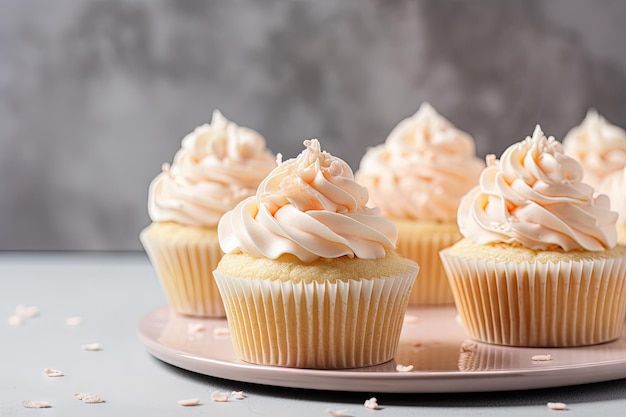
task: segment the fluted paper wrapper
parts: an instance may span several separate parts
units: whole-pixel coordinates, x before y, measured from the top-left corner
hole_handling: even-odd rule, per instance
[[[621,336],[626,308],[626,261],[624,257],[603,259],[550,262],[497,262],[462,258],[450,255],[443,250],[441,256],[454,296],[455,302],[464,326],[471,337],[477,340],[499,345],[535,347],[567,347],[591,345],[615,340]]]
[[[225,317],[224,306],[212,273],[216,267],[223,254],[216,239],[177,238],[169,239],[150,233],[146,227],[140,235],[140,239],[157,274],[171,309],[177,313],[192,316],[212,318]]]
[[[396,250],[399,254],[418,263],[420,267],[420,279],[416,281],[409,298],[409,306],[453,304],[454,298],[439,256],[439,252],[453,244],[461,238],[460,233],[423,233],[425,234],[403,232],[401,228],[398,228],[399,232]]]
[[[223,298],[233,342],[236,351],[244,361],[257,364],[303,368],[332,369],[362,367],[383,363],[392,359],[397,348],[409,294],[419,268],[414,262],[408,261],[409,267],[405,274],[381,278],[342,281],[302,282],[233,277],[213,271]]]

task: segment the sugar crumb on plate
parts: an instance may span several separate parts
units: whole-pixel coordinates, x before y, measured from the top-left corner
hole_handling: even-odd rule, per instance
[[[396,371],[401,372],[409,372],[413,370],[414,368],[414,366],[413,365],[409,365],[397,364],[396,367]]]
[[[531,360],[535,362],[550,361],[552,360],[552,356],[549,354],[538,354],[540,355],[535,355],[531,357]]]

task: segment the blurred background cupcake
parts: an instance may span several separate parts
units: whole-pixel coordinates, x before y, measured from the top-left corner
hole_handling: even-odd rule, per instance
[[[476,185],[484,163],[476,157],[473,137],[456,128],[428,103],[423,103],[414,115],[402,121],[391,131],[384,144],[368,149],[361,161],[356,177],[357,181],[368,188],[372,205],[380,208],[385,216],[393,221],[398,228],[397,252],[421,265],[420,278],[413,288],[410,299],[410,305],[451,304],[453,299],[438,253],[461,238],[456,221],[457,208],[461,197]]]
[[[583,167],[584,171],[583,181],[598,189],[602,180],[612,173],[623,169],[626,165],[626,130],[609,122],[594,109],[590,109],[581,124],[571,129],[563,139],[565,153],[578,160]]]
[[[316,139],[304,142],[306,149],[296,158],[287,160],[274,169],[260,185],[255,196],[245,199],[221,218],[218,228],[220,245],[225,253],[214,274],[223,298],[235,349],[244,361],[258,364],[290,367],[331,369],[370,366],[390,361],[396,352],[410,291],[418,271],[416,264],[401,257],[394,251],[397,231],[393,223],[381,216],[379,210],[366,206],[368,199],[367,189],[356,183],[351,169],[346,162],[322,150]]]
[[[618,213],[618,218],[616,224],[618,236],[618,243],[626,246],[626,167],[608,174],[607,177],[602,180],[598,189],[598,193],[604,194],[609,197],[611,210],[612,210]]]
[[[211,122],[198,127],[184,138],[171,166],[165,163],[162,172],[149,184],[148,209],[152,223],[140,233],[140,238],[160,280],[171,308],[177,313],[204,317],[224,317],[225,313],[212,273],[222,255],[218,242],[217,231],[218,222],[222,215],[248,196],[253,195],[259,183],[276,165],[274,156],[266,147],[265,139],[257,132],[248,128],[238,126],[224,118],[219,111],[215,111]]]
[[[608,197],[604,195],[594,196],[594,188],[582,182],[583,168],[576,160],[564,154],[562,144],[551,137],[547,139],[538,125],[532,136],[507,148],[499,161],[491,157],[478,185],[463,198],[458,213],[459,226],[464,239],[440,253],[462,322],[472,338],[494,344],[517,346],[582,346],[611,341],[621,336],[626,308],[626,247],[617,244],[616,226],[617,213],[610,211]]]

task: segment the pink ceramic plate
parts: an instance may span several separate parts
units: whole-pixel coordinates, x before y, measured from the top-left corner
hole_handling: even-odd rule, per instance
[[[626,335],[614,342],[590,347],[576,348],[517,348],[501,347],[468,341],[466,333],[457,320],[455,308],[449,307],[408,309],[397,354],[393,361],[374,367],[340,370],[297,369],[254,365],[240,361],[232,346],[230,336],[222,332],[228,328],[226,320],[188,318],[175,315],[165,307],[152,312],[141,320],[138,331],[141,340],[153,355],[163,361],[178,367],[201,374],[238,381],[276,386],[324,390],[368,392],[413,393],[497,391],[543,388],[605,381],[626,378]],[[400,372],[395,369],[398,364],[414,366],[411,372]],[[532,361],[534,355],[551,355],[551,361]],[[189,325],[202,324],[203,331],[189,332]]]

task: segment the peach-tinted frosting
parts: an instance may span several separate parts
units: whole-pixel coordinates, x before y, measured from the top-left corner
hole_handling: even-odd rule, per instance
[[[500,242],[519,243],[534,250],[543,250],[559,247],[566,251],[577,250],[599,251],[614,248],[617,238],[616,225],[617,213],[610,211],[608,198],[605,194],[594,197],[594,189],[589,185],[582,182],[583,170],[578,161],[564,154],[562,145],[552,137],[546,138],[538,125],[532,136],[506,149],[499,162],[492,156],[488,158],[488,165],[482,173],[478,185],[462,199],[458,213],[458,220],[461,233],[467,238],[481,244]]]
[[[389,135],[384,144],[369,149],[362,159],[356,177],[357,181],[369,189],[371,205],[379,207],[384,215],[397,218],[436,221],[454,221],[460,198],[476,185],[481,171],[484,167],[483,162],[475,156],[474,140],[470,135],[454,127],[451,123],[436,112],[428,103],[424,103],[415,115],[400,122]]]
[[[292,254],[305,263],[320,258],[336,258],[344,256],[368,259],[383,258],[388,250],[394,249],[397,238],[397,230],[393,223],[381,217],[379,209],[367,207],[368,197],[367,189],[355,182],[352,171],[346,162],[322,150],[318,141],[314,139],[304,142],[306,148],[298,157],[285,161],[274,169],[260,185],[255,196],[246,199],[224,215],[218,224],[218,235],[221,248],[226,254],[243,252],[255,257],[275,259],[284,254]]]
[[[609,174],[626,166],[626,131],[620,127],[613,125],[591,108],[581,124],[571,129],[564,138],[563,143],[565,153],[576,159],[582,164],[584,171],[583,180],[595,188],[599,186],[600,182]]]
[[[626,224],[626,168],[624,168],[608,175],[601,183],[597,191],[602,194],[606,194],[610,200],[610,205],[612,210],[618,212],[618,218],[617,223],[622,225]]]
[[[148,208],[151,219],[155,222],[171,221],[192,226],[215,227],[223,214],[245,198],[254,194],[258,185],[276,165],[275,157],[266,147],[265,139],[257,132],[251,129],[239,126],[223,117],[219,111],[214,111],[211,123],[200,126],[183,138],[181,147],[175,156],[172,165],[164,164],[163,170],[152,182],[149,187]]]

